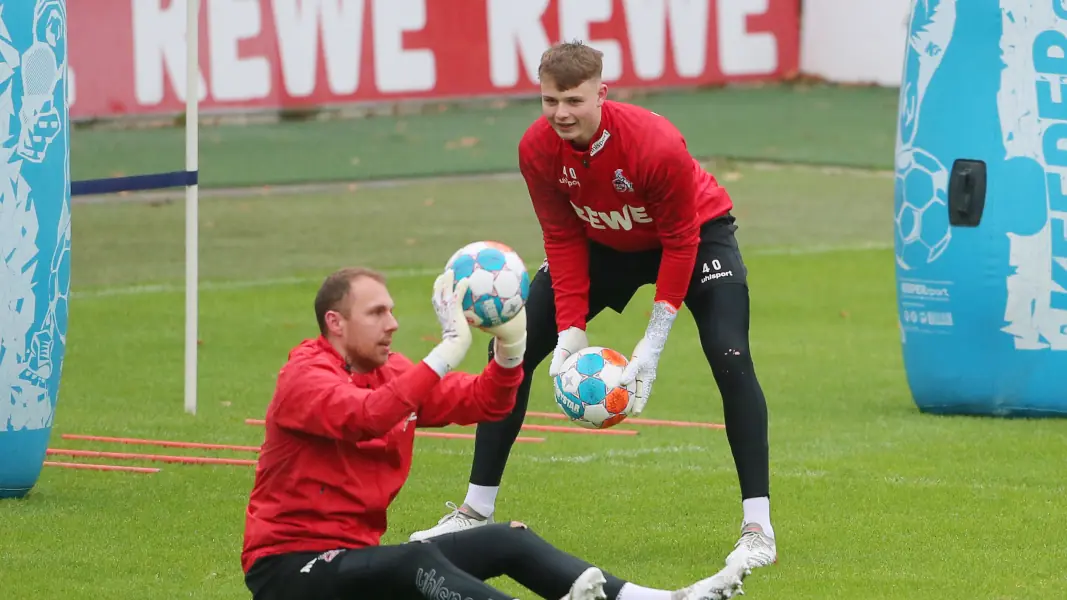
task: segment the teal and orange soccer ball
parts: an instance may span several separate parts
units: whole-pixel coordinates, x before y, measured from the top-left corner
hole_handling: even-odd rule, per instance
[[[469,323],[478,327],[492,327],[508,322],[524,307],[529,295],[530,277],[522,260],[516,252],[506,245],[495,241],[478,241],[466,245],[453,254],[446,264],[445,270],[453,269],[456,283],[464,279],[469,279],[469,287],[463,299],[463,309]]]
[[[618,424],[626,418],[625,412],[633,400],[633,390],[618,383],[628,362],[622,354],[609,348],[593,346],[581,350],[569,356],[562,365],[561,370],[553,379],[554,395],[557,404],[564,414],[583,427],[594,429],[606,429]]]

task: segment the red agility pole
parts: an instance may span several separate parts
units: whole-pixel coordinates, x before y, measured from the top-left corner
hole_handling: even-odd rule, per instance
[[[201,443],[133,438],[124,438],[75,434],[63,434],[61,439],[104,442],[109,443],[119,443],[124,444],[195,449],[224,450],[257,452],[261,449],[257,446],[249,446],[205,443]]]
[[[89,457],[110,458],[124,460],[145,460],[170,463],[191,464],[208,464],[225,465],[256,466],[256,460],[179,456],[110,452],[58,449],[50,448],[45,452],[49,455],[59,455]]]
[[[43,465],[48,466],[75,469],[106,471],[117,471],[143,473],[155,473],[160,472],[160,468],[139,467],[116,465],[109,465],[85,463],[55,462],[57,461],[44,461]]]
[[[683,421],[663,420],[629,417],[622,422],[637,425],[647,425],[692,428],[725,429],[724,425],[715,423]],[[528,411],[526,416],[545,418],[557,420],[567,420],[568,416],[558,413]]]
[[[414,436],[429,438],[453,439],[474,440],[475,436],[471,434],[422,431],[416,431]],[[518,436],[515,441],[521,443],[538,443],[547,441],[542,437],[530,437]],[[244,420],[247,425],[265,425],[265,420],[261,419],[249,419]]]

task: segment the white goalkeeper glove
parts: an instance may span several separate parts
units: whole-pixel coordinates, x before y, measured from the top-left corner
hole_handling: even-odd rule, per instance
[[[653,383],[656,379],[658,362],[673,323],[677,316],[677,309],[663,301],[654,303],[651,317],[644,336],[638,343],[627,366],[624,371],[619,384],[627,387],[636,382],[633,401],[628,409],[627,414],[631,416],[639,415],[643,411],[651,392]]]
[[[559,374],[566,359],[571,355],[589,346],[587,335],[585,331],[576,327],[571,327],[558,334],[557,346],[555,347],[549,369],[549,376],[554,377]]]
[[[482,328],[486,332],[494,336],[494,359],[497,363],[506,368],[513,368],[522,364],[527,344],[527,323],[525,307],[523,307],[512,319],[500,325]]]
[[[454,271],[450,269],[435,280],[432,299],[433,306],[442,330],[442,341],[425,357],[424,362],[442,377],[461,363],[470,347],[472,340],[470,326],[463,313],[462,300],[469,286],[469,282],[466,278],[455,284]]]

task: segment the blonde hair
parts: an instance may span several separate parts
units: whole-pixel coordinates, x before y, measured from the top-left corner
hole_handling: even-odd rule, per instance
[[[603,63],[603,53],[576,40],[571,42],[561,42],[551,47],[542,54],[541,60],[538,71],[539,78],[543,79],[547,78],[552,80],[558,90],[562,91],[574,88],[591,79],[598,79],[602,77]]]

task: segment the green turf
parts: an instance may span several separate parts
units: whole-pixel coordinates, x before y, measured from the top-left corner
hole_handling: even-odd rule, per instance
[[[313,195],[272,194],[257,196],[204,198],[200,208],[201,277],[206,280],[241,280],[303,276],[319,277],[339,260],[390,269],[439,268],[455,248],[472,240],[494,238],[512,244],[534,269],[541,260],[540,235],[523,181],[517,178],[348,189]],[[739,238],[766,251],[784,251],[798,245],[829,247],[892,243],[892,177],[866,173],[827,173],[798,167],[754,167],[721,162],[709,166],[730,190],[739,220]],[[182,282],[184,275],[184,205],[183,201],[100,204],[76,208],[73,223],[76,245],[71,259],[75,289]]]
[[[458,173],[515,171],[517,144],[524,130],[539,114],[538,104],[519,100],[494,109],[452,107],[408,117],[282,123],[273,125],[203,127],[200,139],[201,182],[206,186],[242,186],[330,180],[358,180]],[[897,91],[893,89],[795,85],[770,85],[659,94],[632,99],[670,118],[686,136],[693,154],[703,157],[719,157],[891,168],[896,122]],[[71,142],[73,179],[81,179],[180,170],[184,165],[184,132],[180,129],[160,130],[75,130]]]
[[[932,417],[918,414],[908,396],[900,359],[891,252],[876,246],[888,244],[891,180],[878,176],[718,165],[737,201],[753,296],[752,349],[770,407],[773,509],[781,562],[749,577],[746,598],[894,599],[908,597],[950,600],[1059,598],[1065,586],[1063,457],[1067,455],[1067,422]],[[277,370],[289,348],[314,330],[311,302],[319,277],[334,266],[361,262],[388,269],[402,327],[394,345],[416,359],[429,350],[438,327],[427,303],[432,276],[418,270],[438,267],[459,243],[489,236],[513,243],[532,264],[540,258],[536,227],[517,181],[402,186],[321,196],[205,199],[203,210],[204,277],[213,282],[201,293],[200,410],[196,418],[182,412],[181,205],[77,204],[73,213],[75,277],[66,363],[51,447],[116,449],[103,444],[62,440],[59,434],[74,433],[258,444],[263,432],[242,421],[263,415]],[[250,467],[165,466],[155,475],[46,470],[28,499],[0,503],[0,581],[6,598],[245,598],[239,564],[244,505],[253,478]],[[545,444],[517,444],[499,501],[499,519],[522,518],[559,546],[645,585],[675,588],[716,571],[737,536],[740,514],[736,478],[724,432],[641,428],[637,437],[548,434]],[[419,439],[412,478],[391,513],[390,543],[435,523],[447,500],[461,501],[470,467],[470,442]],[[646,417],[722,421],[721,405],[688,313],[683,312],[666,349]],[[590,327],[591,342],[629,351],[643,330],[652,289],[645,288],[626,315],[604,314]],[[534,410],[554,411],[544,365],[532,390]],[[479,333],[464,368],[480,369],[486,337]],[[500,583],[521,598],[530,597],[507,580]]]

